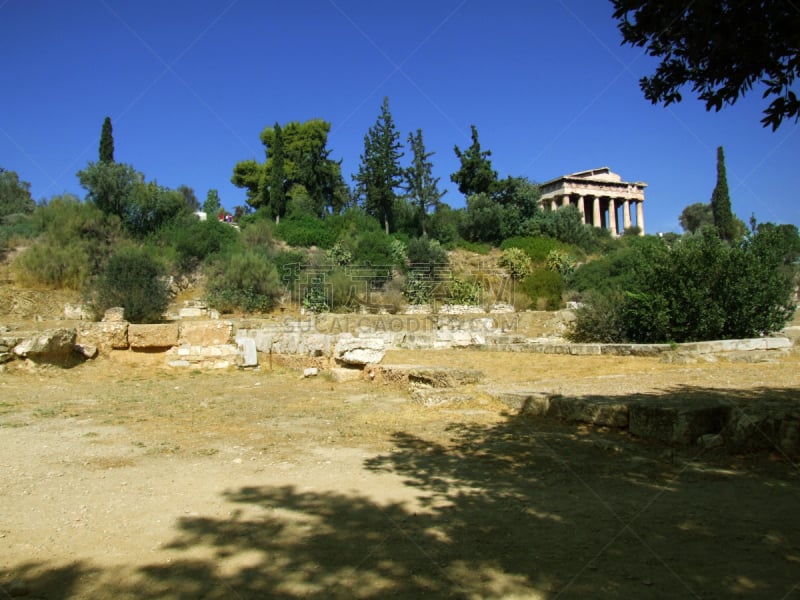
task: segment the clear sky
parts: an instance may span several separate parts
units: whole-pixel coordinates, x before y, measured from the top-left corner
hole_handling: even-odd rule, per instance
[[[500,176],[524,176],[539,183],[572,172],[607,166],[628,181],[646,181],[645,222],[648,232],[679,230],[678,215],[691,202],[708,202],[716,179],[716,146],[724,146],[733,209],[746,223],[753,212],[760,221],[800,224],[800,137],[797,123],[785,123],[775,134],[759,123],[765,104],[758,92],[719,113],[708,113],[688,90],[682,103],[668,108],[650,105],[637,86],[640,77],[651,72],[655,62],[638,49],[621,46],[610,3],[603,0],[407,0],[400,2],[373,0],[0,0],[0,60],[4,83],[0,98],[0,165],[29,182],[36,201],[67,191],[85,197],[74,174],[96,158],[103,117],[112,117],[116,160],[127,163],[167,187],[191,186],[202,203],[210,187],[218,189],[225,207],[245,204],[245,193],[229,182],[235,162],[250,158],[265,160],[259,134],[266,125],[321,118],[333,124],[328,144],[349,185],[358,166],[365,133],[377,118],[384,95],[403,139],[420,127],[449,204],[457,208],[465,204],[449,177],[459,166],[452,147],[468,148],[470,125],[475,124]]]

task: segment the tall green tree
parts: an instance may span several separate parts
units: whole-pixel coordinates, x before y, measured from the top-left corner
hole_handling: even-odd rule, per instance
[[[711,208],[714,224],[721,238],[729,242],[733,241],[736,237],[736,228],[735,218],[732,212],[728,188],[723,148],[720,146],[717,150],[717,181],[711,197]]]
[[[461,163],[460,169],[451,175],[451,181],[457,184],[460,192],[468,197],[474,194],[485,193],[491,193],[498,179],[498,173],[492,169],[490,158],[492,151],[482,150],[478,137],[478,132],[475,125],[471,125],[471,134],[472,144],[466,150],[462,151],[455,145],[454,150]]]
[[[189,210],[193,212],[200,210],[200,204],[193,189],[186,185],[182,184],[178,186],[176,191],[180,193],[183,197]]]
[[[666,105],[683,100],[681,90],[688,85],[706,105],[706,109],[719,111],[724,105],[732,105],[758,84],[763,88],[763,98],[772,100],[764,111],[763,125],[777,129],[785,118],[797,120],[800,115],[800,101],[797,96],[795,81],[800,71],[800,46],[797,33],[800,29],[800,12],[795,4],[786,0],[754,0],[734,2],[723,0],[696,0],[688,3],[657,0],[612,0],[616,19],[625,43],[646,49],[648,54],[661,60],[652,76],[642,78],[639,83],[647,100]]]
[[[206,199],[203,205],[203,210],[209,217],[216,218],[221,208],[221,203],[218,190],[214,189],[210,189],[207,193]]]
[[[269,170],[269,201],[271,213],[275,219],[276,223],[280,223],[280,218],[285,214],[287,201],[285,185],[286,181],[284,147],[282,131],[280,124],[276,122],[274,126],[274,136],[271,151],[272,164]]]
[[[293,186],[301,186],[306,190],[314,205],[314,212],[321,217],[327,212],[338,213],[347,201],[348,191],[341,174],[341,162],[330,159],[331,150],[326,147],[331,124],[321,119],[313,119],[302,123],[294,121],[280,127],[283,149],[283,169],[284,173],[283,188],[286,195],[290,197]],[[276,130],[271,125],[262,131],[261,138],[266,150],[266,162],[261,164],[252,159],[241,161],[235,165],[231,181],[235,185],[246,190],[248,204],[254,208],[268,207],[271,200],[270,188],[272,180],[271,172],[275,158]],[[287,208],[280,208],[278,214],[283,215]]]
[[[389,234],[393,223],[394,204],[397,198],[396,190],[402,182],[403,171],[399,161],[403,155],[400,134],[395,125],[389,107],[389,98],[385,97],[375,125],[370,128],[364,139],[364,152],[361,156],[361,162],[358,173],[353,177],[357,184],[357,193],[362,200],[366,211],[384,225],[385,233]]]
[[[144,176],[129,165],[123,163],[107,162],[89,163],[85,169],[77,173],[81,186],[87,190],[87,200],[93,203],[105,213],[116,215],[124,220],[130,197],[136,185],[144,182]]]
[[[405,188],[411,200],[417,206],[423,237],[427,237],[426,222],[429,208],[437,209],[440,200],[446,192],[438,189],[439,177],[433,177],[432,171],[433,165],[430,158],[435,152],[426,152],[421,129],[417,129],[416,134],[409,132],[408,141],[413,155],[411,164],[405,171]]]
[[[114,143],[112,125],[110,117],[106,116],[102,126],[99,148],[99,158],[100,162],[109,163],[114,163]]]
[[[7,170],[0,166],[0,218],[10,214],[21,213],[28,213],[33,212],[35,205],[30,193],[30,185],[28,182],[20,181],[16,172]]]

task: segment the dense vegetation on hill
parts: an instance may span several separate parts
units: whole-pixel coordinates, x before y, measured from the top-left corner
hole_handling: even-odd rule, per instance
[[[522,309],[559,309],[568,300],[584,302],[570,336],[577,341],[678,341],[760,335],[779,329],[792,315],[800,237],[795,226],[751,223],[749,230],[730,212],[730,202],[720,202],[720,189],[727,189],[721,148],[718,163],[718,183],[710,208],[696,203],[681,214],[684,235],[640,236],[635,229],[613,239],[607,231],[584,225],[576,207],[542,210],[538,185],[522,177],[498,177],[473,125],[471,147],[455,150],[462,166],[450,177],[465,196],[466,207],[456,210],[444,203],[421,130],[408,134],[409,164],[402,166],[403,148],[386,99],[375,125],[367,132],[361,166],[350,189],[326,145],[330,124],[321,120],[275,124],[262,131],[266,162],[242,161],[233,166],[232,182],[247,191],[247,204],[227,215],[215,190],[209,190],[203,206],[208,220],[195,216],[200,204],[191,187],[164,188],[126,164],[114,162],[111,122],[103,123],[99,159],[76,174],[87,196],[60,195],[34,203],[27,184],[13,171],[0,170],[0,254],[13,247],[28,247],[14,260],[13,273],[20,284],[81,290],[97,316],[110,306],[123,305],[131,321],[154,321],[163,313],[178,282],[202,279],[206,302],[223,312],[265,313],[288,304],[311,311],[402,310],[405,305],[428,303],[473,304],[482,308],[501,301]],[[467,269],[450,264],[448,252],[478,252],[482,258]]]

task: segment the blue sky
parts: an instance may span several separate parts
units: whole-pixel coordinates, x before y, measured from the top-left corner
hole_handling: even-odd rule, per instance
[[[583,170],[607,165],[628,181],[646,181],[645,223],[648,232],[679,230],[677,215],[691,202],[708,202],[715,183],[716,146],[724,145],[733,209],[743,219],[800,224],[799,125],[787,122],[775,133],[760,126],[764,102],[757,92],[719,113],[708,113],[688,90],[682,103],[668,108],[652,105],[642,97],[637,80],[652,71],[655,62],[638,49],[621,46],[610,3],[602,0],[440,0],[392,2],[377,0],[300,0],[293,2],[255,0],[0,0],[0,61],[5,83],[0,98],[0,165],[30,182],[35,200],[66,192],[85,195],[74,174],[97,158],[100,129],[106,114],[113,119],[116,161],[130,163],[150,179],[170,187],[191,186],[202,203],[209,188],[217,188],[226,208],[245,203],[245,193],[229,182],[235,162],[250,158],[265,159],[258,133],[269,124],[322,117],[333,125],[328,144],[347,181],[357,171],[365,133],[376,121],[384,95],[403,138],[421,127],[447,202],[457,208],[465,202],[449,178],[459,165],[452,147],[469,147],[470,124],[475,124],[500,176],[524,176],[539,182]]]

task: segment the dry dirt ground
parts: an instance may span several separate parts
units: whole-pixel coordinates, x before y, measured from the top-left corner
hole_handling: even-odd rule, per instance
[[[676,450],[630,438],[627,434],[514,416],[475,387],[471,403],[430,408],[415,405],[406,389],[365,382],[336,383],[324,375],[303,380],[298,370],[275,366],[247,371],[206,372],[165,370],[161,356],[121,353],[70,369],[13,367],[0,374],[0,598],[201,598],[205,599],[384,598],[544,599],[567,598],[800,598],[800,468],[780,452],[734,457],[718,451]],[[389,352],[385,362],[480,368],[491,382],[570,394],[733,395],[758,399],[800,394],[798,355],[770,362],[676,365],[638,357],[580,357],[459,351],[403,352]]]

